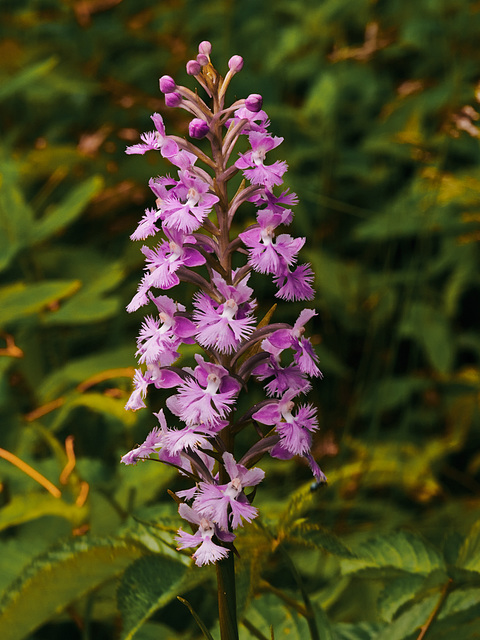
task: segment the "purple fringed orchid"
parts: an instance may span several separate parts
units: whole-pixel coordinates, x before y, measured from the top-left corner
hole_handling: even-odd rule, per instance
[[[321,377],[316,355],[304,327],[316,314],[313,309],[303,309],[294,324],[269,323],[270,313],[259,323],[251,273],[268,274],[277,288],[275,296],[284,300],[311,300],[314,296],[311,265],[296,263],[305,241],[283,231],[292,221],[297,195],[286,190],[275,194],[274,189],[282,184],[287,164],[281,161],[267,161],[267,154],[278,147],[283,139],[268,133],[269,121],[258,93],[227,106],[224,95],[232,78],[244,66],[241,56],[232,56],[225,79],[210,64],[211,43],[201,42],[197,59],[187,62],[187,73],[195,78],[213,104],[211,109],[198,93],[177,84],[169,75],[159,79],[167,106],[179,106],[192,116],[188,129],[192,141],[202,140],[201,147],[180,137],[167,135],[161,114],[152,115],[155,131],[142,134],[140,143],[127,148],[128,155],[157,151],[174,166],[177,177],[154,177],[148,182],[156,202],[145,211],[131,240],[151,241],[140,248],[145,258],[145,270],[137,291],[127,308],[130,313],[153,303],[154,310],[145,315],[138,337],[136,354],[140,367],[134,374],[134,389],[125,407],[130,410],[143,409],[149,387],[172,390],[165,407],[156,414],[159,423],[143,443],[123,456],[122,463],[129,464],[152,457],[178,468],[193,485],[177,493],[180,516],[192,526],[193,534],[180,529],[176,539],[179,549],[196,549],[192,555],[198,566],[230,558],[236,530],[259,515],[252,503],[255,487],[264,479],[264,471],[251,465],[265,454],[284,460],[300,455],[307,461],[317,482],[327,481],[311,453],[312,436],[319,426],[314,405],[297,401],[312,388],[310,378]],[[248,202],[256,208],[256,221],[233,238],[232,221],[242,204]],[[239,394],[247,393],[250,381],[264,389],[264,397],[241,416],[237,410]],[[183,282],[195,287],[190,309],[160,292],[173,289]],[[203,355],[196,353],[194,368],[175,366],[185,344],[197,344]],[[250,427],[252,444],[237,463],[234,436]],[[228,182],[238,174],[241,182],[233,192]],[[235,153],[235,145],[242,139],[248,150]]]

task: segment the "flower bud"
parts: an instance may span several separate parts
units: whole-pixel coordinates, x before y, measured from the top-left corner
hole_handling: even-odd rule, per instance
[[[201,66],[199,62],[196,60],[189,60],[186,65],[186,70],[188,75],[190,75],[195,76],[199,74],[201,70]]]
[[[203,120],[198,118],[194,118],[189,124],[189,133],[190,137],[200,139],[206,136],[209,131],[209,126],[207,122]]]
[[[207,56],[210,55],[212,47],[211,43],[208,41],[202,41],[199,45],[198,49],[199,53],[199,54],[203,54]]]
[[[255,113],[259,112],[262,108],[263,100],[262,96],[259,94],[250,94],[245,100],[245,107],[250,111]]]
[[[233,55],[228,62],[228,66],[230,70],[234,73],[238,73],[243,67],[243,59],[242,57],[238,55]]]
[[[209,60],[208,56],[203,54],[198,54],[196,60],[200,66],[204,66],[208,64]]]
[[[179,106],[182,100],[182,98],[180,94],[176,92],[170,92],[165,95],[165,105],[169,107],[175,107]]]
[[[201,120],[200,118],[194,118],[188,126],[188,132],[191,138],[204,138],[210,130],[210,128],[205,120]]]
[[[160,78],[159,83],[160,91],[165,94],[168,94],[174,92],[176,88],[176,84],[172,77],[168,76],[169,75],[165,75]]]

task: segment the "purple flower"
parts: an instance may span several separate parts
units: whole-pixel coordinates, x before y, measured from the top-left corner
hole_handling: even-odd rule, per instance
[[[148,292],[151,287],[167,290],[179,284],[180,280],[176,272],[181,266],[192,267],[199,266],[205,263],[205,257],[196,249],[192,246],[183,246],[196,244],[196,239],[192,236],[186,235],[174,229],[165,228],[164,232],[167,238],[153,250],[145,246],[141,249],[146,258],[146,265],[147,273],[142,279],[138,288],[137,293],[127,307],[127,311],[131,312],[148,303]]]
[[[291,222],[294,214],[288,209],[288,215],[285,215],[285,208],[295,206],[299,202],[296,194],[292,192],[290,194],[288,189],[283,192],[279,196],[275,196],[272,191],[266,189],[257,192],[250,200],[255,203],[258,208],[263,204],[265,204],[267,209],[274,213],[279,213],[283,215],[282,224],[289,225]]]
[[[300,314],[292,329],[282,329],[275,332],[267,339],[269,344],[277,349],[282,350],[290,348],[294,350],[294,359],[302,372],[310,376],[322,376],[321,372],[317,366],[318,358],[313,349],[310,340],[304,337],[305,325],[311,318],[318,314],[312,309],[303,309]]]
[[[257,272],[273,274],[278,277],[291,265],[295,262],[296,256],[305,242],[305,238],[294,238],[287,234],[281,234],[275,238],[275,228],[283,223],[283,219],[289,214],[288,210],[282,214],[263,209],[258,215],[258,225],[238,235],[249,250],[249,263]]]
[[[275,185],[279,185],[283,182],[282,177],[288,167],[285,161],[278,161],[269,166],[264,164],[265,157],[267,152],[277,147],[283,140],[283,138],[270,135],[259,131],[251,131],[248,136],[251,147],[251,150],[244,154],[240,153],[240,159],[235,162],[235,166],[243,171],[243,174],[249,179],[252,184],[262,185],[270,189]]]
[[[154,209],[146,209],[144,215],[140,221],[137,228],[135,232],[130,235],[131,240],[143,240],[150,236],[155,235],[159,230],[155,223],[157,222],[159,216],[159,212]]]
[[[183,451],[190,449],[203,448],[209,448],[210,444],[210,440],[215,434],[216,429],[209,429],[202,425],[193,425],[180,429],[169,429],[164,435],[162,444],[171,455],[176,455]]]
[[[156,427],[148,434],[144,443],[135,448],[123,456],[120,461],[125,464],[136,464],[139,459],[147,459],[153,453],[157,453],[162,446],[163,435],[167,427],[165,418],[162,409],[157,416],[160,423],[160,427]]]
[[[142,143],[136,145],[130,146],[126,148],[126,153],[130,155],[133,154],[139,154],[143,155],[147,150],[160,150],[163,156],[168,158],[178,152],[178,148],[177,144],[166,136],[163,120],[160,114],[156,113],[151,116],[157,131],[152,131],[141,134]]]
[[[289,389],[296,391],[298,393],[307,393],[311,388],[311,386],[298,366],[292,363],[283,368],[280,364],[280,360],[279,356],[271,355],[270,360],[256,367],[253,372],[256,378],[262,381],[273,376],[273,379],[265,387],[268,396],[272,396],[281,397],[283,393]]]
[[[292,272],[287,265],[284,265],[281,273],[277,274],[274,278],[274,282],[279,288],[275,296],[289,301],[296,300],[312,300],[315,296],[315,292],[312,286],[314,275],[310,265],[306,264],[297,266]]]
[[[196,326],[186,318],[176,315],[177,311],[184,310],[183,306],[176,303],[166,296],[160,296],[156,298],[150,295],[160,313],[158,319],[148,316],[144,320],[137,342],[138,349],[135,355],[140,356],[139,362],[161,366],[169,366],[180,356],[176,350],[182,341],[193,342],[190,338],[196,333]]]
[[[195,311],[193,317],[197,325],[197,338],[200,344],[207,348],[214,348],[223,353],[230,353],[244,340],[252,333],[255,323],[255,319],[252,314],[255,302],[249,298],[253,292],[251,288],[246,286],[248,276],[241,281],[236,287],[227,284],[219,275],[214,277],[214,282],[223,299],[220,303],[203,293],[197,293],[194,298]]]
[[[315,408],[310,405],[306,405],[300,406],[296,414],[291,414],[295,404],[292,399],[299,393],[294,390],[288,390],[279,401],[273,402],[266,405],[254,413],[252,417],[263,424],[270,425],[275,425],[277,433],[280,435],[280,446],[293,455],[304,455],[309,451],[311,444],[311,433],[315,431],[318,427]]]
[[[186,233],[191,233],[200,228],[203,222],[212,209],[213,205],[219,201],[218,197],[210,192],[210,186],[206,183],[190,174],[188,171],[179,171],[180,180],[175,188],[165,198],[162,204],[162,210],[161,217],[164,222],[164,228],[173,228]]]
[[[216,485],[203,482],[199,484],[198,493],[194,501],[194,507],[213,522],[217,523],[224,530],[228,529],[229,523],[233,529],[243,525],[242,519],[249,522],[257,516],[258,510],[252,506],[243,492],[243,488],[255,486],[263,480],[265,472],[258,468],[248,469],[242,465],[236,463],[231,453],[225,452],[223,456],[224,465],[230,477],[230,482],[224,485]]]
[[[193,370],[193,375],[179,385],[177,394],[167,399],[167,406],[174,414],[178,416],[188,425],[204,423],[208,426],[214,426],[229,413],[240,388],[240,383],[229,375],[228,370],[221,366],[206,361],[196,353],[195,358],[199,365]]]
[[[232,542],[236,535],[227,532],[223,532],[212,522],[208,520],[191,507],[185,504],[179,504],[179,511],[180,516],[193,524],[199,525],[196,534],[189,534],[180,529],[175,539],[179,545],[178,549],[192,548],[199,547],[192,556],[197,566],[201,566],[205,564],[214,563],[228,555],[228,549],[213,542],[212,538],[214,535],[220,540],[227,542]]]
[[[136,240],[156,239],[140,248],[145,258],[144,275],[127,309],[130,313],[151,302],[157,310],[144,316],[138,336],[136,356],[145,370],[136,369],[127,409],[136,410],[144,406],[149,385],[163,392],[171,390],[164,403],[176,422],[169,428],[162,409],[156,415],[160,424],[147,435],[146,441],[121,457],[124,464],[136,464],[139,459],[154,458],[174,466],[192,483],[176,493],[183,500],[178,513],[194,526],[194,534],[179,530],[176,539],[180,549],[192,548],[194,561],[200,566],[225,559],[236,536],[231,531],[252,521],[259,513],[252,503],[255,491],[245,492],[248,487],[256,487],[265,475],[261,469],[248,467],[264,454],[286,460],[298,454],[306,459],[318,484],[326,481],[311,452],[313,435],[319,426],[314,406],[295,399],[311,390],[310,378],[321,375],[313,346],[305,334],[305,324],[316,315],[313,309],[302,310],[293,326],[271,320],[273,308],[257,326],[255,293],[248,284],[251,271],[272,275],[278,290],[275,297],[287,300],[313,299],[313,273],[309,265],[296,263],[305,240],[282,232],[281,226],[291,224],[297,195],[286,190],[276,195],[273,189],[281,185],[288,165],[283,160],[267,164],[266,156],[284,140],[267,132],[270,123],[258,93],[226,105],[227,86],[244,65],[241,56],[231,56],[225,77],[220,76],[210,61],[211,44],[205,40],[199,46],[197,58],[187,62],[187,74],[194,77],[213,104],[213,108],[196,92],[179,85],[169,76],[162,76],[159,83],[167,106],[179,106],[189,114],[189,139],[167,136],[161,115],[151,116],[156,130],[142,134],[141,143],[127,148],[127,154],[143,154],[149,150],[159,151],[178,171],[177,179],[169,176],[151,178],[149,185],[155,200],[154,207],[146,209],[130,239]],[[264,384],[264,399],[233,422],[231,415],[252,374],[254,384]],[[256,222],[236,236],[233,218],[246,201],[256,207]],[[208,356],[195,355],[195,366],[174,366],[184,344],[201,346]],[[158,292],[172,289],[181,282],[186,283],[190,304],[185,306]],[[252,421],[259,432],[255,444],[234,443],[235,436]],[[242,134],[248,137],[249,148],[232,163],[231,157]],[[256,422],[275,427],[276,436],[263,438]],[[234,448],[246,449],[239,465],[233,455]],[[211,145],[197,146],[195,140],[208,136]],[[237,180],[239,170],[245,179]]]
[[[151,383],[151,376],[149,372],[143,373],[140,369],[136,369],[133,378],[134,389],[124,409],[135,411],[141,408],[145,408],[146,406],[144,402],[149,384]]]
[[[234,113],[234,122],[235,124],[243,120],[248,120],[241,132],[241,134],[247,134],[252,131],[256,131],[262,133],[267,133],[267,129],[270,123],[267,113],[262,110],[255,112],[250,110],[245,106],[238,108]],[[226,125],[230,126],[232,120],[227,120]]]

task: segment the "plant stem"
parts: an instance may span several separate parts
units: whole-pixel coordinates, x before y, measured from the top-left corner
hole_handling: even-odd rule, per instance
[[[218,605],[221,640],[238,640],[238,630],[236,610],[236,592],[234,562],[234,555],[231,550],[229,555],[224,559],[216,563],[218,595]]]

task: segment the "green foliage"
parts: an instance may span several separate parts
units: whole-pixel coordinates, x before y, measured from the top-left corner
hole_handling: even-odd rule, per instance
[[[58,548],[36,558],[9,589],[0,603],[1,616],[0,629],[3,638],[14,640],[25,637],[34,629],[60,611],[73,601],[118,575],[143,552],[139,544],[122,540],[106,539],[98,540],[80,539],[65,544]]]
[[[153,612],[169,603],[182,589],[186,571],[185,565],[166,557],[154,555],[150,556],[143,556],[129,566],[123,576],[117,592],[118,606],[119,610],[124,612],[124,626],[122,638],[128,640],[133,637],[143,623],[151,616]]]
[[[142,440],[153,425],[150,412],[127,413],[123,410],[130,388],[139,315],[125,313],[143,267],[128,238],[144,208],[152,205],[146,179],[169,170],[163,160],[149,155],[132,161],[123,150],[150,127],[149,113],[162,113],[169,131],[186,136],[187,120],[165,107],[156,89],[158,77],[166,73],[184,81],[183,66],[201,40],[211,39],[216,63],[237,52],[245,57],[244,71],[236,77],[232,95],[262,92],[274,133],[285,137],[280,156],[289,162],[288,183],[299,196],[294,232],[308,236],[304,256],[316,268],[317,314],[311,328],[325,377],[311,393],[322,420],[313,450],[329,478],[329,486],[311,490],[308,470],[298,462],[261,461],[267,473],[255,499],[262,517],[239,536],[237,566],[238,606],[242,638],[331,638],[335,640],[414,640],[425,627],[427,638],[467,640],[477,637],[480,608],[479,414],[480,370],[480,258],[479,6],[462,0],[374,3],[361,0],[316,0],[169,2],[6,1],[0,9],[0,274],[0,451],[11,452],[20,466],[0,456],[0,637],[15,640],[48,640],[81,632],[84,638],[197,638],[203,635],[179,594],[216,639],[214,572],[190,566],[187,556],[175,551],[176,509],[165,490],[185,488],[175,471],[151,462],[120,468],[119,456]],[[277,305],[278,321],[295,319],[301,305]],[[260,318],[272,305],[269,291],[259,283]],[[57,488],[57,498],[24,470],[31,469]],[[165,399],[160,393],[151,400],[155,411]]]

